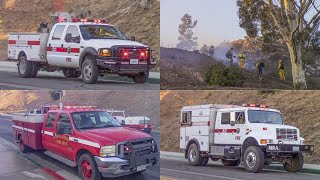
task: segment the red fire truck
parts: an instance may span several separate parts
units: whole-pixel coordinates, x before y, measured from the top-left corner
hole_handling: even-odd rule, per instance
[[[147,134],[131,128],[124,127],[108,113],[95,107],[83,106],[66,106],[61,108],[57,107],[43,108],[42,114],[28,113],[20,113],[12,115],[14,139],[18,144],[22,152],[28,152],[29,149],[40,150],[46,150],[45,154],[54,158],[72,167],[78,167],[79,174],[82,179],[101,179],[101,177],[116,177],[145,171],[147,167],[157,164],[158,148],[153,138]]]

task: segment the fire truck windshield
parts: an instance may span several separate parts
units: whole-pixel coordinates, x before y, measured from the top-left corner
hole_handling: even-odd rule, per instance
[[[250,123],[258,123],[275,124],[283,124],[283,119],[282,115],[278,112],[271,111],[253,110],[249,110],[248,113],[248,119]]]
[[[104,25],[80,25],[80,30],[82,35],[85,40],[96,39],[119,39],[123,40],[127,39],[125,37],[119,30],[112,26]]]
[[[72,118],[77,129],[93,129],[98,128],[117,127],[121,127],[120,123],[116,120],[109,114],[107,112],[99,111],[88,111],[86,112],[77,112],[71,113],[72,117]]]

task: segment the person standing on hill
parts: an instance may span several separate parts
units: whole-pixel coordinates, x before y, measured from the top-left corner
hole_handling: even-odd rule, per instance
[[[239,64],[241,69],[245,69],[245,66],[246,58],[243,52],[240,51],[239,55],[238,53]]]
[[[262,62],[258,62],[256,63],[256,67],[258,74],[258,76],[261,77],[263,76],[263,69],[265,66],[266,65]]]
[[[233,48],[230,48],[227,52],[226,57],[229,59],[230,65],[233,65],[233,56],[234,58],[233,52]]]
[[[278,70],[280,78],[280,79],[285,80],[286,80],[285,77],[284,65],[282,60],[279,60],[278,63]]]

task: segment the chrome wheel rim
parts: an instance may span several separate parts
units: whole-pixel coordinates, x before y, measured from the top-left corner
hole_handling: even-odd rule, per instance
[[[246,164],[249,166],[247,167],[253,168],[256,164],[257,158],[255,153],[252,152],[248,153],[248,154],[246,158]]]
[[[197,154],[196,150],[193,148],[190,150],[190,152],[189,156],[191,161],[194,162],[196,158]]]
[[[87,81],[88,80],[92,77],[92,67],[90,65],[86,65],[84,68],[84,77]]]
[[[24,74],[26,70],[26,61],[25,60],[21,60],[19,66],[19,70],[21,74]]]

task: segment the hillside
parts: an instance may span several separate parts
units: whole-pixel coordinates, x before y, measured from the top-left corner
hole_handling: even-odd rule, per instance
[[[208,56],[178,49],[170,48],[165,48],[161,47],[160,55],[161,57],[161,89],[200,89],[224,89],[227,87],[214,87],[206,86],[204,81],[204,77],[205,73],[211,65],[218,64],[224,64],[223,62],[219,61]],[[245,77],[244,83],[242,87],[236,87],[231,89],[254,89],[258,88],[275,89],[292,89],[292,83],[287,81],[283,81],[277,78],[270,75],[265,75],[263,79],[264,80],[260,80],[256,73],[251,71],[245,70],[241,70]]]
[[[318,111],[320,104],[320,92],[316,91],[276,91],[272,92],[260,91],[162,91],[160,94],[161,109],[160,114],[161,118],[160,122],[161,126],[161,151],[180,151],[179,146],[179,116],[181,108],[188,105],[211,104],[213,103],[218,104],[233,104],[240,105],[246,103],[252,103],[269,105],[272,108],[279,109],[284,115],[286,119],[285,123],[299,128],[302,136],[306,139],[306,143],[315,144],[315,153],[311,156],[307,156],[305,160],[308,163],[315,163],[320,164],[320,131],[318,130],[320,127],[320,111]]]
[[[96,106],[99,108],[121,110],[125,110],[127,115],[131,114],[136,115],[145,115],[151,118],[153,125],[159,128],[159,111],[156,110],[160,108],[159,99],[159,91],[92,91],[67,91],[63,101],[64,105],[85,105]],[[0,91],[0,113],[5,113],[20,112],[29,110],[34,108],[38,108],[42,105],[49,104],[53,104],[58,105],[58,101],[54,102],[49,95],[49,91]]]
[[[154,49],[157,57],[159,55],[160,31],[160,2],[157,0],[146,0],[147,4],[143,6],[140,5],[141,0],[122,0],[118,1],[110,0],[65,0],[64,10],[73,14],[77,17],[83,16],[89,18],[100,18],[98,19],[106,18],[108,22],[117,26],[125,35],[129,37],[133,35],[136,36],[137,41],[144,43]],[[55,0],[2,0],[0,3],[0,60],[6,59],[6,54],[7,32],[35,32],[41,22],[51,22],[49,15],[50,13],[54,13],[56,8],[54,2]]]

